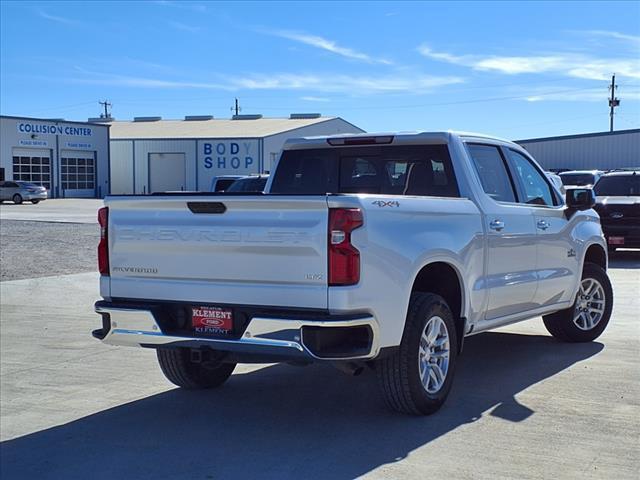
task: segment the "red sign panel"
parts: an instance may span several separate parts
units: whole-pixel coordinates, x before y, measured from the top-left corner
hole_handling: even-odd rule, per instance
[[[222,333],[230,333],[233,328],[233,314],[231,309],[207,306],[202,306],[198,307],[192,307],[192,325],[196,333],[209,333],[213,334]]]

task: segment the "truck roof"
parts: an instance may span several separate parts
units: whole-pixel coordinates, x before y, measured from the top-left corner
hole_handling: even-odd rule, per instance
[[[434,131],[430,132],[424,131],[381,132],[369,133],[345,134],[302,137],[288,139],[283,146],[283,150],[316,148],[320,146],[325,146],[331,140],[335,140],[337,146],[341,140],[347,140],[346,145],[391,144],[441,144],[448,143],[453,137],[486,139],[510,144],[520,147],[512,141],[489,135],[477,133],[450,130],[448,131]],[[356,140],[356,142],[347,142],[351,139]],[[366,143],[367,138],[372,140]],[[358,139],[363,143],[357,142]]]

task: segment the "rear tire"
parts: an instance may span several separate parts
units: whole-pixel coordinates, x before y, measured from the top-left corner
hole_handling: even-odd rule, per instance
[[[589,342],[594,340],[602,334],[608,323],[611,315],[613,304],[613,293],[610,281],[605,271],[599,266],[593,263],[584,263],[581,286],[573,306],[567,309],[543,316],[544,325],[552,336],[563,342]]]
[[[385,402],[390,409],[403,413],[415,415],[428,415],[437,411],[444,403],[451,388],[458,352],[458,343],[457,332],[452,312],[444,299],[437,295],[429,293],[415,293],[411,297],[401,344],[396,352],[377,361],[376,368],[379,382]]]
[[[19,194],[15,194],[12,198],[14,204],[22,204],[23,200],[22,196]]]
[[[223,363],[213,360],[198,363],[191,361],[191,351],[187,348],[157,348],[157,356],[159,364],[163,373],[167,379],[179,387],[187,389],[205,389],[217,387],[221,385],[229,378],[236,366],[236,363]]]
[[[31,203],[34,204],[34,205],[39,203],[41,201],[39,200],[31,200]]]

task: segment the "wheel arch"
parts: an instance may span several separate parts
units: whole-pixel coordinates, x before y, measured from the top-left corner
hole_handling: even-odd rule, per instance
[[[607,254],[604,248],[600,244],[593,244],[589,245],[585,252],[584,260],[583,263],[593,263],[599,266],[606,271],[607,269]]]
[[[416,274],[412,285],[411,294],[418,292],[437,294],[444,298],[453,314],[459,341],[459,348],[461,349],[465,333],[466,323],[465,315],[466,309],[465,303],[466,299],[464,281],[460,271],[455,265],[447,261],[442,260],[431,262],[423,266]]]

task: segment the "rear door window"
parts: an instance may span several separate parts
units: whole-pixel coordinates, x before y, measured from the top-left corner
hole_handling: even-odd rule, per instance
[[[511,180],[504,160],[498,147],[493,145],[475,144],[468,144],[468,149],[474,165],[485,193],[494,200],[500,202],[508,202],[515,203],[516,199],[513,185]]]
[[[278,165],[270,193],[289,193],[312,194],[337,193],[359,193],[425,196],[458,197],[459,193],[448,150],[445,145],[413,146],[340,147],[329,149],[285,151]]]

